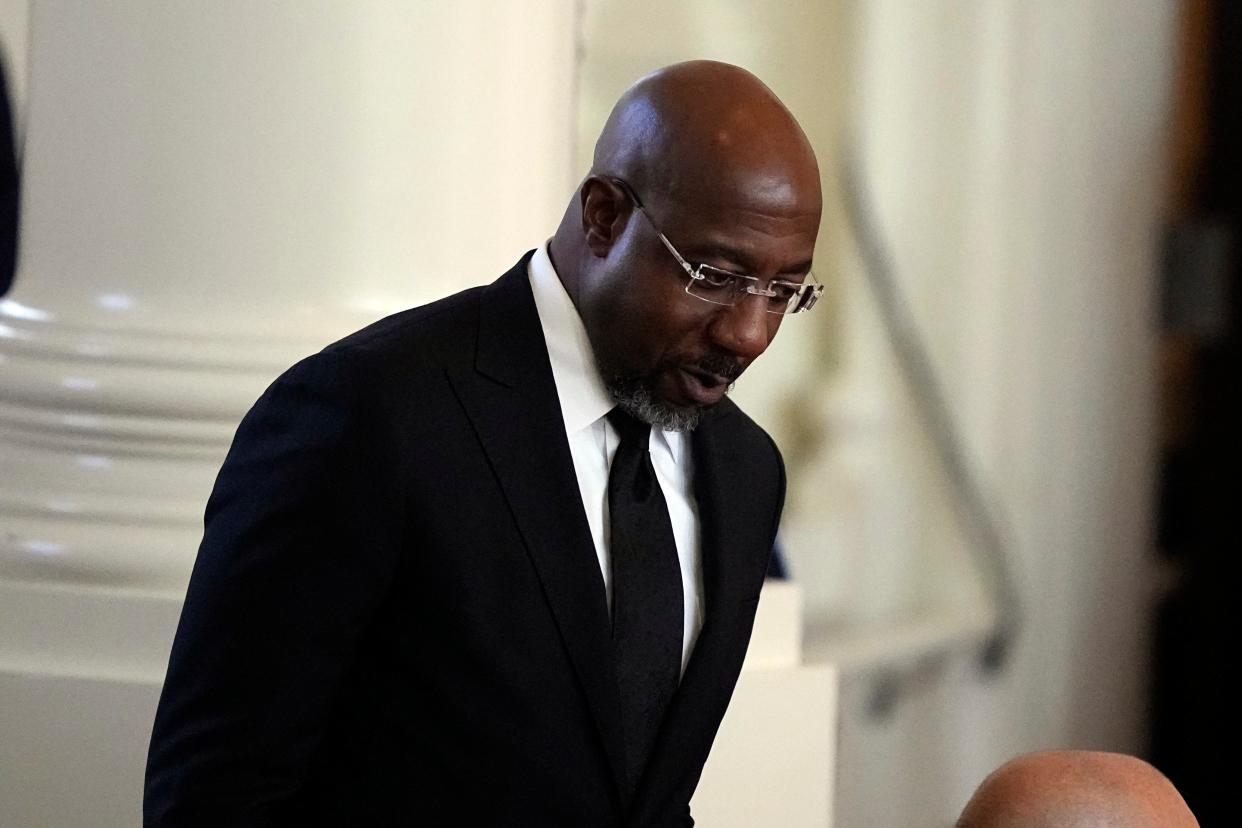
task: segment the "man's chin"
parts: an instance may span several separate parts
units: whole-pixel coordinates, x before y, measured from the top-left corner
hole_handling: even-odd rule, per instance
[[[606,387],[619,407],[637,419],[667,431],[688,432],[697,427],[705,411],[721,399],[723,393],[710,402],[702,404],[692,401],[687,404],[680,404],[670,400],[646,383],[638,381],[622,382],[605,380]]]

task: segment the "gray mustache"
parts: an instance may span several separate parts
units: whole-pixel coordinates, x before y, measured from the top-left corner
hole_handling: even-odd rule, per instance
[[[722,377],[731,383],[739,377],[743,370],[742,366],[735,360],[722,354],[709,354],[694,363],[694,367],[701,371]]]

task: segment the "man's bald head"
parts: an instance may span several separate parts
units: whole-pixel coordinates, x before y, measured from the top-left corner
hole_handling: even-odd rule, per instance
[[[982,782],[960,817],[957,828],[1199,828],[1197,821],[1170,781],[1145,761],[1121,754],[1085,751],[1052,751],[1024,755],[1005,764]]]
[[[676,64],[646,75],[627,90],[614,107],[597,141],[591,173],[623,178],[648,197],[680,201],[702,199],[732,199],[742,193],[754,197],[772,189],[783,190],[782,195],[795,194],[800,206],[820,207],[819,174],[813,150],[797,121],[772,91],[749,71],[716,61],[699,60]]]
[[[624,93],[607,120],[597,144],[592,168],[569,205],[548,250],[554,267],[582,321],[604,385],[619,406],[641,420],[672,430],[693,429],[703,411],[720,401],[730,385],[766,349],[783,319],[763,291],[716,293],[723,303],[691,291],[691,279],[705,279],[699,265],[748,285],[803,284],[810,271],[822,208],[818,166],[808,140],[791,114],[766,86],[744,69],[716,62],[694,61],[670,66],[643,77]]]

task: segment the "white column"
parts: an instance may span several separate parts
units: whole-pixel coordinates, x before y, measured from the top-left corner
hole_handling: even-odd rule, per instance
[[[89,806],[90,825],[135,824],[146,740],[180,600],[201,532],[202,506],[238,419],[267,383],[297,358],[386,313],[491,280],[551,233],[572,187],[574,3],[570,0],[406,3],[291,0],[265,3],[115,0],[106,4],[37,0],[27,16],[4,10],[6,51],[27,56],[16,100],[24,103],[22,263],[14,288],[0,305],[0,741],[34,753],[0,752],[0,823],[76,824]],[[58,720],[64,741],[42,739],[34,724]]]

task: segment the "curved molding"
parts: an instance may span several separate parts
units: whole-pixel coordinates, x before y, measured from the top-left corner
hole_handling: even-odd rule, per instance
[[[155,495],[118,497],[114,495],[91,492],[80,492],[68,497],[58,497],[0,489],[0,513],[12,517],[47,522],[58,522],[123,524],[136,527],[166,527],[199,530],[204,506],[198,499],[175,499]]]
[[[119,588],[172,593],[183,590],[188,579],[199,534],[197,528],[160,526],[149,523],[128,524],[99,521],[48,520],[5,513],[0,538],[0,583],[32,583]]]
[[[301,313],[297,329],[282,336],[262,336],[230,330],[207,335],[173,327],[156,329],[126,326],[132,321],[117,313],[111,325],[103,324],[105,317],[87,322],[65,318],[49,309],[23,304],[11,299],[0,299],[0,350],[32,360],[85,364],[98,363],[112,367],[161,368],[269,374],[286,368],[292,358],[312,353],[334,339],[333,331],[342,335],[384,314],[368,315],[346,312]],[[213,310],[213,315],[230,316],[225,306]]]
[[[3,439],[21,445],[68,453],[94,453],[198,459],[223,456],[240,415],[232,421],[204,422],[136,416],[105,415],[79,411],[38,408],[0,404],[0,431]]]
[[[273,377],[299,357],[318,349],[308,340],[201,338],[179,339],[171,335],[82,328],[63,330],[59,322],[15,317],[15,313],[31,316],[52,314],[4,300],[0,309],[0,440],[57,452],[86,452],[196,459],[221,458],[242,415]]]
[[[0,481],[0,584],[134,591],[155,595],[181,595],[201,536],[201,515],[215,472],[246,409],[281,369],[333,337],[282,340],[262,337],[207,337],[64,323],[55,313],[8,299],[0,303],[0,460],[6,474]]]

